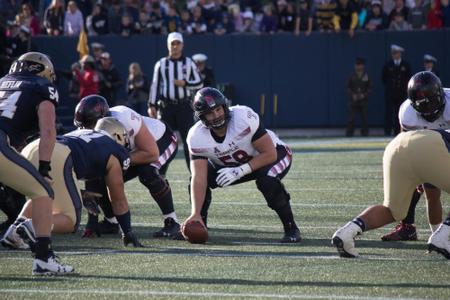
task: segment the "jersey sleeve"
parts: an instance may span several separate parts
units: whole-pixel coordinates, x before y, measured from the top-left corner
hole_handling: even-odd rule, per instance
[[[201,159],[209,159],[202,153],[206,153],[205,152],[199,145],[196,145],[196,141],[200,140],[201,138],[198,123],[192,127],[191,128],[188,133],[186,140],[187,146],[188,144],[189,155],[192,160]]]
[[[142,116],[138,113],[131,109],[125,106],[117,106],[111,109],[112,116],[125,126],[130,139],[134,146],[134,140],[135,136],[140,130],[143,123]]]
[[[252,142],[258,139],[268,132],[265,129],[261,119],[260,119],[259,115],[250,108],[245,106],[242,106],[242,111],[239,112],[237,118],[242,121],[244,126],[249,126],[252,137],[251,140]]]
[[[118,144],[116,144],[117,148],[115,155],[116,157],[119,161],[121,165],[123,171],[126,171],[130,166],[131,160],[128,151],[123,147]]]
[[[59,96],[57,88],[51,83],[48,81],[40,81],[36,86],[36,94],[39,95],[38,106],[41,102],[45,101],[49,101],[51,102],[56,106],[57,106],[59,102]]]
[[[400,125],[402,127],[403,131],[407,131],[414,130],[418,129],[417,122],[418,124],[417,118],[417,114],[413,108],[411,104],[411,101],[408,99],[402,103],[400,107],[398,116]]]

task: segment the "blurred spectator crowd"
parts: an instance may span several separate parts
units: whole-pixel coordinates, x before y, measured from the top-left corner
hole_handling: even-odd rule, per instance
[[[0,0],[0,8],[2,29],[7,37],[15,37],[22,33],[32,36],[41,34],[56,36],[61,35],[72,36],[77,35],[84,28],[89,36],[115,34],[127,37],[136,34],[165,34],[176,31],[186,34],[203,34],[207,33],[219,35],[235,33],[268,33],[285,32],[298,34],[302,32],[308,35],[313,31],[347,31],[352,37],[356,30],[413,30],[450,28],[450,11],[449,0],[297,0],[293,1],[283,0],[186,0],[182,1],[164,0],[33,0]]]

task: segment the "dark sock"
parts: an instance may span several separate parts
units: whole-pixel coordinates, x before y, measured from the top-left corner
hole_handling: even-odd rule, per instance
[[[51,242],[50,237],[36,237],[36,242],[34,246],[35,257],[46,262],[49,256],[52,251],[51,246]]]
[[[359,226],[363,232],[366,230],[366,226],[364,221],[361,218],[357,217],[353,219],[352,222]]]
[[[414,224],[415,222],[415,210],[418,202],[421,196],[421,194],[415,190],[413,194],[406,218],[403,221],[404,223],[409,224]]]
[[[174,212],[174,207],[172,193],[170,188],[169,186],[166,190],[157,195],[156,195],[151,194],[160,209],[163,215],[166,215],[171,213]]]
[[[108,194],[104,194],[99,200],[99,205],[101,208],[104,214],[105,218],[113,218],[114,216],[111,203],[109,199]]]
[[[287,232],[294,228],[298,228],[295,222],[290,204],[288,202],[288,204],[281,208],[276,210],[276,212],[278,215],[283,225],[285,233],[286,232]]]
[[[98,216],[94,215],[88,213],[88,220],[86,226],[88,228],[97,228],[98,226]]]
[[[446,226],[450,226],[450,217],[448,217],[444,220],[443,224],[448,225]]]
[[[124,214],[120,215],[116,215],[117,220],[122,230],[123,234],[126,234],[132,230],[131,227],[131,216],[130,211],[128,211]]]

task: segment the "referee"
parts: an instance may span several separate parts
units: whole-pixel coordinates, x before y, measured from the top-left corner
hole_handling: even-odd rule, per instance
[[[162,58],[155,64],[150,91],[150,97],[148,103],[149,107],[148,112],[150,117],[156,118],[159,112],[160,119],[164,121],[174,130],[178,130],[182,138],[186,163],[189,170],[189,154],[186,139],[189,129],[194,124],[193,115],[193,110],[191,104],[191,97],[195,91],[202,87],[202,80],[199,74],[195,63],[188,57],[183,56],[183,38],[181,34],[177,32],[172,32],[167,37],[168,56]]]

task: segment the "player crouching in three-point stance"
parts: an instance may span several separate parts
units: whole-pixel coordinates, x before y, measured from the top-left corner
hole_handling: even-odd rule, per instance
[[[295,222],[289,201],[290,197],[281,180],[290,170],[292,155],[290,149],[272,132],[264,128],[257,114],[247,106],[235,106],[228,108],[226,99],[221,92],[213,88],[203,88],[196,93],[193,104],[195,115],[199,120],[190,130],[187,139],[191,160],[191,169],[192,175],[190,188],[192,208],[191,216],[184,222],[199,221],[206,225],[208,208],[211,202],[211,189],[218,187],[223,187],[252,180],[256,181],[257,188],[261,191],[269,206],[277,213],[283,224],[285,234],[280,242],[287,243],[301,242],[300,232]]]
[[[55,107],[58,102],[58,92],[53,83],[55,76],[53,64],[47,56],[38,52],[29,52],[19,57],[12,65],[8,75],[0,79],[0,182],[32,199],[34,207],[32,211],[33,223],[36,235],[36,243],[34,249],[35,257],[32,269],[33,275],[73,273],[74,269],[70,266],[61,264],[51,248],[52,202],[55,195],[50,183],[52,179],[49,174],[51,167],[51,158],[55,142],[56,133],[55,126]],[[22,148],[27,137],[40,132],[41,139],[38,148],[39,165],[38,169],[16,151]]]
[[[376,205],[368,208],[357,217],[336,231],[332,238],[332,243],[342,257],[357,257],[358,253],[354,244],[355,236],[365,231],[375,229],[396,221],[400,221],[406,216],[415,187],[425,182],[430,183],[450,194],[450,130],[440,130],[420,130],[401,133],[386,147],[383,159],[384,201],[383,205]],[[450,260],[450,217],[448,217],[428,239],[428,250],[439,252]]]
[[[127,200],[124,192],[123,171],[127,170],[130,164],[130,157],[126,148],[129,140],[125,129],[121,123],[113,118],[103,118],[98,123],[95,130],[78,130],[58,137],[52,157],[53,167],[49,174],[54,179],[53,186],[55,197],[53,208],[53,232],[67,233],[76,231],[80,222],[82,206],[81,193],[76,184],[77,180],[88,180],[100,177],[105,178],[107,189],[110,195],[113,211],[119,222],[123,234],[122,238],[125,246],[131,243],[136,247],[141,246],[131,229],[131,223]],[[10,226],[1,242],[5,246],[12,248],[21,248],[25,240],[33,248],[36,241],[34,229],[30,219],[33,208],[32,202],[28,201],[14,225]],[[34,164],[37,164],[39,139],[24,147],[22,154]],[[85,195],[84,204],[88,210],[98,207],[93,198],[89,203]]]

